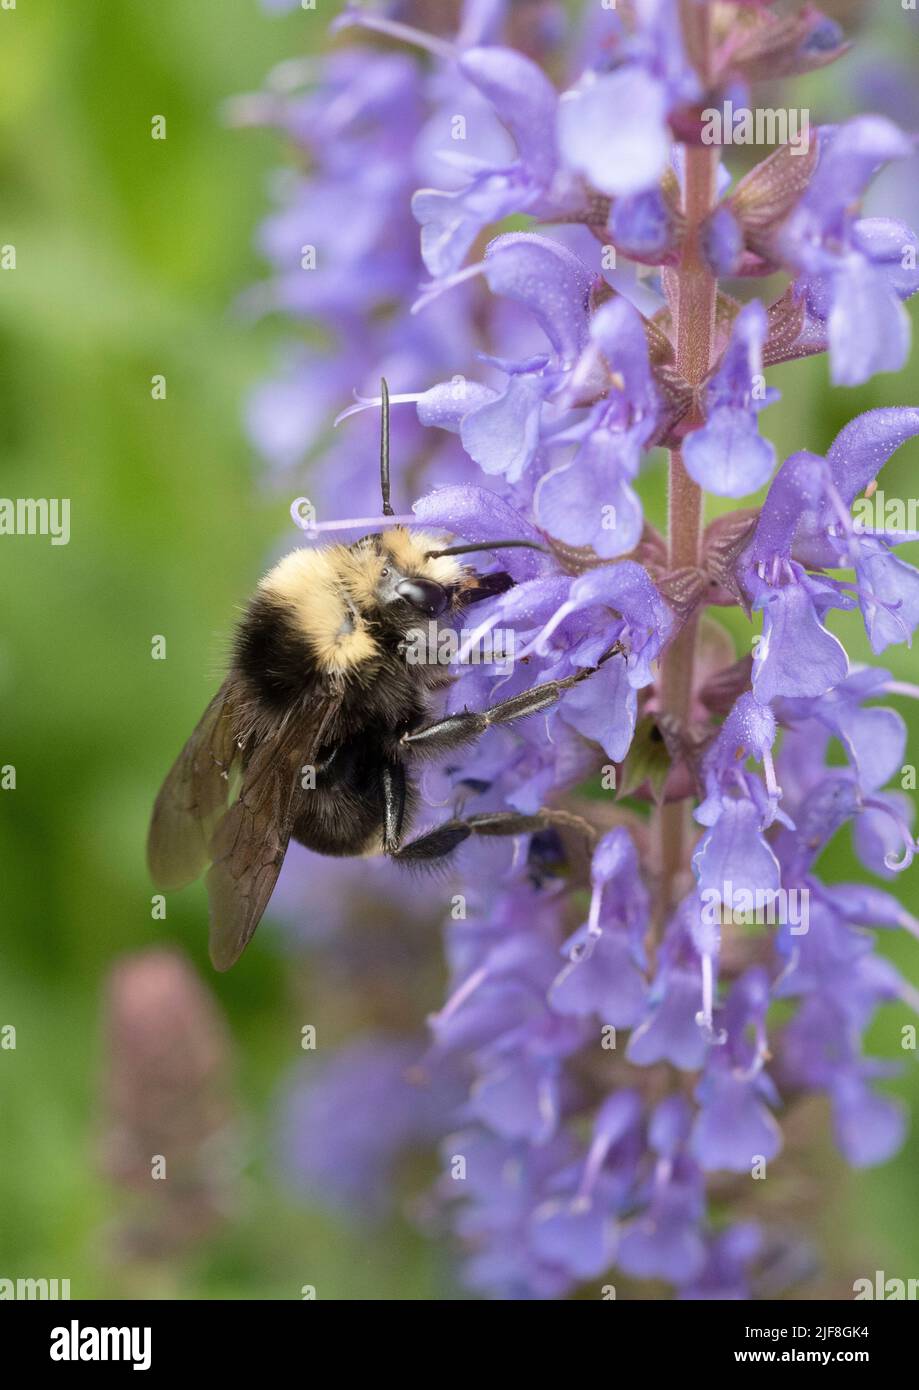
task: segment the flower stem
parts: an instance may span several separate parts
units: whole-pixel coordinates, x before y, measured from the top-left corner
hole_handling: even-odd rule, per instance
[[[717,284],[701,253],[698,231],[716,201],[718,154],[716,146],[686,147],[684,202],[686,233],[681,259],[676,271],[671,307],[674,323],[676,366],[688,384],[698,388],[710,369],[713,351]],[[669,459],[667,544],[670,571],[699,567],[703,512],[702,490],[687,474],[679,449],[673,449]],[[691,616],[663,656],[660,683],[660,709],[685,731],[692,716],[692,693],[697,624]],[[688,805],[680,801],[662,804],[658,817],[660,881],[660,919],[666,916],[679,894],[679,881],[686,868],[685,852],[689,836]]]

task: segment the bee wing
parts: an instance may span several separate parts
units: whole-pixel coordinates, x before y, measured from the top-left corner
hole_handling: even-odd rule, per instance
[[[234,964],[250,940],[266,908],[283,863],[300,804],[302,769],[320,740],[325,716],[333,711],[337,702],[310,711],[313,734],[305,740],[303,727],[296,725],[259,745],[248,762],[238,798],[219,822],[209,847],[213,864],[206,877],[210,906],[210,956],[215,968],[224,971]]]
[[[239,756],[234,730],[232,684],[227,679],[213,698],[166,778],[155,803],[148,838],[148,862],[153,883],[165,891],[180,889],[197,878],[210,860],[209,843],[216,821],[228,805],[231,769]]]

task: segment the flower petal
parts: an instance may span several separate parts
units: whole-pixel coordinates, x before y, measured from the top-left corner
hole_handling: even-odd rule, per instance
[[[560,151],[566,164],[584,175],[593,187],[608,195],[630,195],[652,187],[664,173],[670,155],[671,137],[667,121],[667,98],[664,86],[650,77],[646,71],[635,64],[599,76],[589,72],[578,87],[563,94],[558,107],[558,134]]]

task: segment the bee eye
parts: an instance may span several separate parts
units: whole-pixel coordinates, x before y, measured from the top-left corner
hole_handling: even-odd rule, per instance
[[[442,586],[432,581],[418,578],[413,580],[404,580],[397,585],[396,593],[415,608],[431,617],[438,617],[449,605],[449,595]]]

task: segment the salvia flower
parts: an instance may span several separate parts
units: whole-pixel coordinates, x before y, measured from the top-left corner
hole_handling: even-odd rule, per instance
[[[362,954],[356,930],[441,918],[449,982],[440,1002],[425,959],[427,1039],[396,957],[368,945],[374,987],[358,986],[374,1018],[380,991],[404,1011],[295,1083],[286,1118],[290,1162],[314,1198],[380,1210],[406,1148],[438,1148],[441,1171],[430,1195],[462,1249],[461,1280],[491,1298],[559,1298],[577,1289],[662,1279],[679,1298],[751,1298],[810,1268],[753,1195],[731,1207],[740,1182],[801,1163],[787,1120],[807,1094],[827,1097],[839,1151],[855,1167],[886,1161],[904,1140],[906,1114],[884,1087],[896,1065],[866,1052],[864,1034],[882,1005],[919,1006],[917,990],[877,951],[875,933],[919,930],[891,890],[919,849],[901,785],[906,726],[890,702],[919,690],[851,658],[834,629],[838,613],[859,613],[873,653],[908,645],[919,621],[919,574],[894,551],[916,534],[872,514],[871,499],[886,461],[919,433],[919,408],[891,406],[856,415],[822,455],[810,440],[778,466],[768,427],[780,396],[763,375],[774,364],[827,353],[832,382],[847,387],[904,365],[910,340],[904,303],[919,287],[913,232],[861,204],[877,170],[912,153],[914,141],[885,116],[861,115],[770,151],[741,177],[706,135],[704,111],[755,103],[762,79],[784,80],[834,61],[848,46],[838,26],[810,5],[791,17],[766,4],[645,1],[589,10],[574,32],[551,6],[467,2],[429,34],[423,6],[406,3],[345,12],[351,42],[241,106],[243,118],[274,122],[309,156],[307,171],[279,182],[281,205],[262,230],[271,279],[248,302],[321,325],[327,349],[293,347],[281,376],[258,393],[249,418],[270,467],[294,469],[311,453],[310,487],[325,526],[376,515],[368,460],[381,374],[392,388],[394,487],[403,520],[472,544],[517,542],[482,559],[514,580],[467,616],[446,710],[483,709],[538,686],[564,682],[531,718],[497,726],[422,773],[419,827],[483,809],[541,817],[540,828],[504,839],[469,838],[434,886],[393,887],[389,909],[362,888],[360,866],[326,867],[306,853],[290,860],[276,904],[287,920],[322,917],[318,958],[345,941],[353,971]],[[839,833],[874,883],[824,883],[817,861]],[[667,535],[652,527],[642,499],[660,447],[670,454]],[[752,625],[741,657],[711,614],[727,605]],[[470,659],[498,631],[513,640],[511,667]],[[757,499],[762,501],[702,525],[704,496]]]

